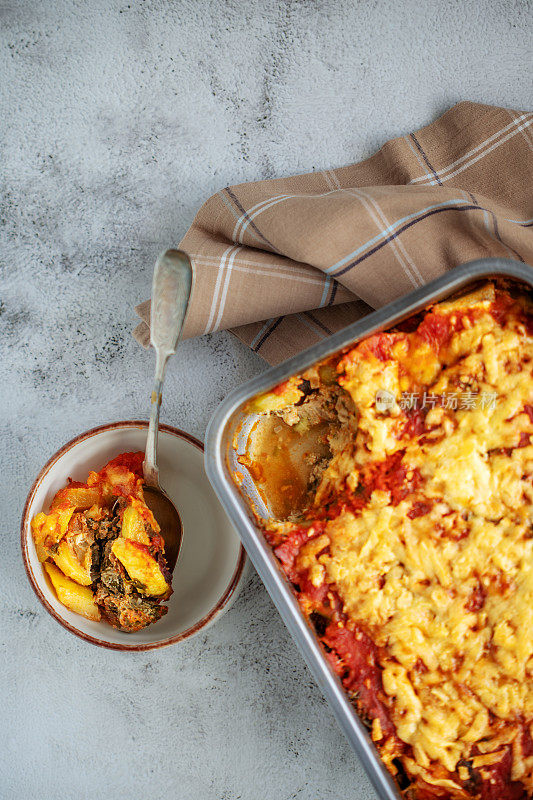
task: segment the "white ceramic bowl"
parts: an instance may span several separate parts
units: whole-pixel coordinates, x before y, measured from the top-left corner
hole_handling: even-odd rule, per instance
[[[203,444],[177,428],[160,425],[158,455],[161,483],[179,510],[183,525],[183,541],[173,576],[173,593],[168,602],[168,612],[161,620],[136,633],[124,633],[103,622],[92,622],[70,611],[58,601],[42,565],[38,560],[30,528],[31,518],[41,510],[47,511],[54,494],[66,484],[68,478],[85,481],[90,470],[97,471],[115,456],[123,452],[144,451],[148,424],[143,421],[125,421],[102,426],[85,432],[68,443],[55,454],[42,469],[28,495],[21,522],[21,543],[24,562],[29,580],[40,601],[51,615],[68,630],[87,641],[100,646],[121,650],[148,650],[179,642],[204,629],[228,609],[237,592],[245,561],[245,553],[238,537],[216,497],[205,475],[203,463]]]

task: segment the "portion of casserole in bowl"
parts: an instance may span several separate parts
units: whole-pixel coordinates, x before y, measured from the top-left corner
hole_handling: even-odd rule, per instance
[[[48,513],[40,512],[32,519],[31,528],[39,559],[43,564],[59,600],[72,611],[94,621],[103,619],[117,629],[128,632],[137,631],[158,620],[168,611],[161,603],[172,594],[171,577],[164,556],[164,544],[158,524],[144,500],[142,469],[144,453],[138,452],[120,454],[98,472],[90,472],[86,483],[71,481],[54,496]]]
[[[533,306],[527,294],[492,281],[470,293],[436,305],[387,332],[375,334],[253,400],[246,411],[259,417],[242,460],[274,513],[259,522],[333,668],[368,728],[379,753],[406,797],[421,800],[433,798],[512,800],[533,797]]]

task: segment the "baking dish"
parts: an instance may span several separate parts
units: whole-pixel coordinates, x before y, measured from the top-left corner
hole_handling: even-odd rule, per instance
[[[461,266],[426,286],[376,312],[245,385],[228,397],[215,414],[208,430],[206,453],[206,467],[208,475],[220,499],[237,528],[254,564],[330,704],[351,744],[360,757],[378,793],[381,798],[398,798],[398,790],[382,763],[364,727],[327,662],[315,636],[300,610],[290,586],[255,522],[252,508],[263,518],[271,514],[268,502],[257,490],[252,477],[237,460],[237,456],[243,453],[255,419],[244,411],[247,402],[255,395],[266,391],[332,354],[372,334],[395,325],[434,302],[444,299],[479,280],[496,277],[513,279],[530,288],[533,284],[533,273],[528,266],[511,261],[488,259]],[[239,488],[231,476],[238,470],[240,474]]]

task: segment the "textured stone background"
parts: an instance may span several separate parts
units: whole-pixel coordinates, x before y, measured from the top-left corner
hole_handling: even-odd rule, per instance
[[[343,164],[367,156],[387,139],[425,124],[461,98],[525,109],[531,105],[531,5],[523,0],[395,0],[279,2],[272,0],[98,0],[8,0],[0,3],[2,287],[0,313],[2,536],[0,587],[2,629],[1,708],[4,716],[0,797],[45,800],[161,798],[212,800],[324,800],[375,797],[356,757],[350,751],[259,581],[253,575],[232,610],[207,634],[175,648],[136,656],[92,649],[58,627],[37,602],[25,578],[18,549],[19,516],[29,486],[42,464],[61,444],[84,429],[106,421],[145,416],[153,358],[132,341],[133,305],[148,296],[152,266],[159,250],[178,241],[207,195],[229,183]],[[226,333],[183,344],[169,370],[164,419],[202,437],[211,412],[231,388],[263,369],[263,364]]]

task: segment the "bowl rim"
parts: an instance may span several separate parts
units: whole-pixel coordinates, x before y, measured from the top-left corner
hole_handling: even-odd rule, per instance
[[[54,464],[75,445],[100,433],[118,428],[148,428],[147,420],[124,420],[93,427],[70,440],[54,453],[40,470],[27,495],[22,514],[20,532],[20,541],[24,566],[30,584],[38,599],[49,614],[63,627],[71,633],[92,644],[112,650],[137,652],[156,649],[178,643],[194,635],[210,624],[213,620],[227,605],[234,594],[241,579],[246,559],[246,553],[241,541],[236,567],[227,587],[213,608],[199,621],[179,634],[156,642],[135,644],[126,644],[109,642],[86,633],[76,628],[64,619],[49,603],[42,592],[34,575],[28,552],[28,537],[27,530],[29,509],[37,489]],[[160,423],[159,430],[185,440],[204,453],[204,444],[195,437],[179,428]]]

